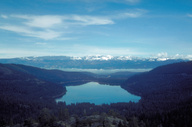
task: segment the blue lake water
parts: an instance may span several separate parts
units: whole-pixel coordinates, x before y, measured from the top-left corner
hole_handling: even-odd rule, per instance
[[[67,91],[67,93],[62,97],[58,99],[56,99],[56,102],[62,101],[63,103],[65,100],[66,104],[76,103],[80,103],[85,102],[94,103],[97,105],[103,104],[107,104],[121,102],[127,102],[131,101],[134,102],[138,102],[140,99],[140,97],[132,94],[123,89],[119,86],[113,86],[100,84],[96,82],[90,82],[85,84],[77,86],[68,86],[66,87]]]

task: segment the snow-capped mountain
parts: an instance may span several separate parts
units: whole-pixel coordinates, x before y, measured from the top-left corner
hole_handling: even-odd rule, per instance
[[[162,65],[173,63],[184,61],[189,61],[189,59],[180,59],[177,57],[173,57],[161,56],[157,57],[145,58],[129,56],[120,56],[102,55],[97,55],[93,56],[85,56],[81,57],[69,56],[53,56],[33,57],[14,58],[10,59],[0,59],[0,63],[8,63],[21,64],[44,68],[52,68],[57,69],[70,68],[89,69],[150,69]]]
[[[187,60],[192,60],[192,56],[188,55],[189,56],[174,55],[176,56],[160,56],[145,58],[140,57],[128,56],[119,56],[103,55],[96,55],[94,56],[88,56],[78,57],[72,56],[74,57],[69,57],[70,59],[75,60],[106,60],[104,61],[111,60],[126,60],[124,61],[130,60],[128,61],[135,60],[150,61],[159,61],[174,60],[180,59]]]
[[[81,56],[83,57],[79,56],[50,56],[34,57],[29,57],[13,58],[16,59],[29,60],[33,61],[48,60],[79,60],[96,61],[105,61],[114,60],[119,61],[117,60],[124,61],[141,61],[139,60],[144,61],[160,61],[175,60],[179,60],[177,59],[184,60],[192,60],[192,55],[188,55],[186,56],[178,55],[178,54],[174,56],[166,56],[168,55],[162,56],[157,56],[145,58],[141,57],[129,56],[120,56],[104,55],[97,55]]]

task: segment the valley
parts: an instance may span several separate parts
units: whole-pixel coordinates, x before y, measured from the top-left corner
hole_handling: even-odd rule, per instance
[[[192,127],[192,0],[93,0],[0,0],[0,127]]]
[[[172,64],[161,66],[146,72],[120,72],[100,74],[85,72],[72,72],[57,70],[50,70],[29,66],[17,64],[0,64],[0,87],[1,91],[0,96],[0,113],[1,111],[0,120],[1,126],[8,126],[13,127],[17,125],[22,126],[29,126],[36,127],[51,126],[55,127],[66,126],[86,126],[90,125],[92,126],[96,124],[103,126],[123,126],[127,127],[132,126],[160,126],[158,125],[168,126],[172,125],[177,126],[185,125],[187,126],[192,124],[189,121],[191,117],[191,113],[192,105],[191,101],[192,85],[191,86],[192,78],[192,62],[181,62]],[[109,98],[98,104],[95,102],[80,102],[76,103],[74,102],[70,103],[63,101],[56,102],[55,99],[61,98],[63,95],[67,95],[67,91],[66,87],[78,86],[79,88],[74,93],[78,93],[80,91],[80,86],[85,86],[82,84],[87,84],[91,86],[90,82],[96,82],[100,84],[104,84],[96,94],[101,94],[101,96],[107,96],[102,94],[102,90],[110,92],[108,86],[122,88],[126,90],[125,93],[129,92],[140,97],[139,101],[129,101],[127,95],[121,95],[128,101],[120,101],[108,103]],[[118,89],[115,88],[113,92],[113,98],[117,97]],[[112,116],[114,119],[111,124],[110,120]],[[93,93],[90,88],[89,94]],[[86,91],[87,85],[85,89],[81,88],[81,89]],[[94,122],[95,117],[97,122]],[[78,94],[77,96],[73,98],[78,98]]]

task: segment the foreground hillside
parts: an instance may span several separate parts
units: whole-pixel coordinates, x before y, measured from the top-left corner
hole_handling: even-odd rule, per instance
[[[0,126],[7,122],[9,123],[10,121],[11,120],[16,122],[21,121],[26,118],[33,115],[37,115],[39,111],[40,110],[49,103],[53,102],[55,98],[65,94],[66,90],[65,88],[55,83],[46,81],[28,73],[18,66],[16,65],[10,65],[0,64],[0,117]]]
[[[5,96],[7,99],[7,97],[15,99],[22,100],[27,96],[29,100],[30,99],[37,99],[35,100],[44,99],[54,98],[57,96],[65,93],[65,88],[55,83],[51,82],[49,82],[31,74],[26,71],[19,66],[17,65],[8,65],[0,64],[0,87],[1,91],[0,96],[1,98]]]
[[[158,67],[149,72],[144,73],[131,77],[121,86],[125,89],[137,95],[141,96],[143,101],[152,103],[157,107],[163,106],[167,108],[170,106],[171,107],[181,102],[187,101],[188,100],[192,98],[192,62],[183,62],[179,63],[171,64],[167,65]]]

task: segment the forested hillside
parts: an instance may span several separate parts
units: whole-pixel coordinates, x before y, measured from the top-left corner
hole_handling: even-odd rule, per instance
[[[168,108],[169,106],[171,107],[181,102],[191,99],[192,95],[192,62],[180,62],[182,63],[177,63],[158,67],[151,71],[134,76],[128,79],[122,86],[125,89],[137,95],[138,95],[142,96],[142,100],[145,102],[149,102],[154,104],[154,106],[159,107],[164,106],[162,107]]]
[[[57,70],[50,70],[42,69],[35,67],[23,65],[17,64],[5,64],[6,67],[14,70],[17,71],[27,74],[32,75],[38,78],[49,82],[56,83],[57,83],[64,86],[68,85],[77,84],[82,84],[89,81],[93,80],[93,76],[89,76],[92,75],[86,72],[68,72]]]
[[[21,121],[26,118],[30,116],[37,115],[37,114],[41,108],[45,106],[49,103],[53,101],[54,101],[55,98],[65,94],[66,90],[65,88],[55,83],[46,81],[39,78],[28,73],[27,73],[18,66],[14,65],[8,65],[0,64],[0,91],[1,89],[0,96],[0,119],[1,119],[0,123],[2,124],[5,122],[10,122],[10,120],[17,122]]]
[[[130,102],[128,103],[118,103],[97,105],[88,103],[80,103],[68,105],[64,102],[55,103],[55,98],[62,95],[66,92],[65,88],[60,84],[66,81],[77,81],[83,78],[96,80],[94,75],[87,73],[70,73],[54,70],[46,70],[22,65],[8,64],[0,64],[0,126],[5,127],[61,127],[83,127],[85,126],[96,127],[150,127],[154,126],[161,127],[179,127],[183,126],[185,127],[192,126],[191,120],[192,118],[192,75],[192,62],[183,62],[159,67],[149,72],[138,74],[127,79],[127,81],[121,85],[122,87],[130,92],[141,96],[141,100],[137,103]],[[123,73],[115,74],[117,78]],[[109,77],[105,82],[110,81]]]

